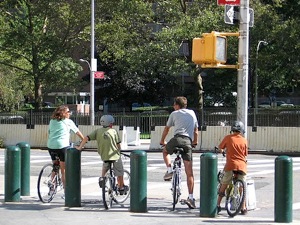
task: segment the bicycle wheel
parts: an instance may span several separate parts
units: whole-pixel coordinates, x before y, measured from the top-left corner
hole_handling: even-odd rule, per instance
[[[172,181],[172,186],[173,202],[173,210],[175,210],[175,206],[178,202],[178,200],[180,195],[179,184],[180,186],[179,181],[179,177],[177,173],[174,173]]]
[[[233,189],[229,195],[227,197],[226,195],[226,200],[225,207],[229,216],[232,217],[236,216],[241,210],[242,207],[245,200],[246,192],[246,186],[244,181],[238,179],[234,181]]]
[[[39,174],[37,185],[38,194],[39,198],[42,202],[47,203],[51,202],[55,195],[57,191],[57,182],[58,180],[57,175],[58,174],[53,172],[53,165],[51,164],[46,164],[42,169]]]
[[[106,175],[104,178],[102,185],[102,198],[105,209],[108,209],[112,207],[113,196],[113,192],[112,179],[110,176]]]
[[[130,173],[126,170],[124,170],[124,174],[123,177],[124,181],[124,185],[128,187],[128,190],[126,192],[120,193],[117,189],[116,187],[115,189],[114,198],[113,200],[117,203],[122,203],[124,202],[129,198],[130,194]]]

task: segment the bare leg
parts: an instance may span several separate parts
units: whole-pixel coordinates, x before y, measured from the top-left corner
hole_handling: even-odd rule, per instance
[[[60,167],[61,173],[61,177],[63,185],[64,190],[65,188],[65,162],[60,161]],[[57,160],[53,161],[54,162]]]
[[[167,167],[171,167],[171,160],[170,156],[167,152],[166,147],[164,147],[163,152],[163,158],[165,163]]]
[[[221,187],[220,187],[218,192],[219,192],[217,203],[217,206],[220,206],[222,199],[225,194],[225,191],[228,185],[226,184],[222,184]]]
[[[187,185],[189,194],[193,194],[194,186],[194,179],[192,165],[192,161],[188,161],[184,160],[183,162],[184,162],[185,169],[187,180]]]

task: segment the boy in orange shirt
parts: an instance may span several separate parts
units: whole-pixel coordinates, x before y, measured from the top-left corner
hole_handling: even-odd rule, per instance
[[[224,167],[225,172],[223,177],[221,181],[221,186],[218,193],[217,208],[218,214],[221,210],[220,204],[222,199],[225,195],[225,191],[228,185],[231,181],[233,175],[233,171],[238,171],[239,173],[238,175],[240,179],[245,180],[245,176],[247,172],[247,162],[246,157],[248,154],[248,146],[246,138],[243,137],[244,131],[244,124],[240,121],[235,121],[231,128],[231,134],[224,137],[222,141],[219,146],[220,152],[223,152],[226,148],[226,163]],[[241,211],[242,215],[247,214],[246,204],[246,200],[245,200],[242,207]]]

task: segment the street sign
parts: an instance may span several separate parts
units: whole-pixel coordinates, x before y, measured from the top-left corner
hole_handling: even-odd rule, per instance
[[[240,0],[217,0],[217,4],[220,5],[240,5]]]
[[[226,24],[234,24],[234,19],[239,19],[237,18],[237,14],[234,10],[234,6],[230,5],[225,5],[225,7],[224,20]]]
[[[253,27],[254,23],[254,10],[251,8],[249,8],[249,21],[250,19],[249,23],[249,27]]]
[[[236,21],[239,21],[239,16],[240,18],[238,6],[229,5],[225,5],[224,16],[224,22],[227,24],[231,24],[231,25],[235,24]],[[253,27],[254,23],[254,10],[251,8],[249,8],[249,27]]]
[[[97,79],[104,79],[105,77],[105,73],[102,71],[98,71],[94,72],[94,78]]]

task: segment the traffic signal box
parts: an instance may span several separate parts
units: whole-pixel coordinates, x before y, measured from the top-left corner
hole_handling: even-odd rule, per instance
[[[194,38],[192,48],[192,61],[196,64],[198,64],[205,68],[217,68],[221,67],[230,68],[236,68],[236,65],[224,65],[227,60],[227,41],[226,36],[239,36],[239,33],[220,33],[214,31],[210,33],[206,33],[202,34],[202,38]]]

